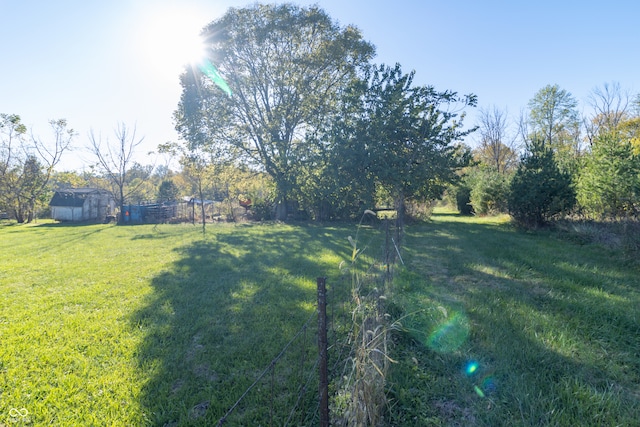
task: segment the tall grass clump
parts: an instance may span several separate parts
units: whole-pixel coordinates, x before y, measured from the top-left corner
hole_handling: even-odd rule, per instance
[[[629,219],[592,220],[588,219],[570,219],[558,221],[554,224],[562,236],[566,237],[570,240],[580,244],[596,244],[610,250],[620,251],[624,257],[637,260],[640,252],[640,220],[635,220]]]
[[[385,312],[389,295],[391,278],[388,264],[383,261],[378,262],[364,253],[369,249],[368,245],[361,246],[359,236],[364,218],[369,215],[376,215],[371,211],[366,211],[357,227],[356,238],[348,237],[352,250],[349,261],[341,266],[344,276],[350,283],[350,318],[351,326],[344,344],[349,350],[342,364],[342,373],[335,381],[336,392],[333,397],[332,403],[333,425],[340,426],[376,426],[383,425],[383,416],[388,404],[386,393],[386,377],[392,360],[389,356],[390,332],[395,326],[390,321],[390,316]]]

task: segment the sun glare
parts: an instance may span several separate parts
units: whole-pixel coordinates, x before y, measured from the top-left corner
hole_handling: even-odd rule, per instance
[[[200,34],[202,27],[206,24],[201,16],[191,11],[179,8],[151,12],[142,24],[140,30],[141,49],[145,64],[153,69],[155,73],[176,76],[190,63],[199,63],[205,56],[205,47]]]

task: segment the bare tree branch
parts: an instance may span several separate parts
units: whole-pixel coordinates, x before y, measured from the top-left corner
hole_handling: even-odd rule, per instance
[[[131,131],[124,123],[120,123],[114,132],[116,137],[116,143],[110,143],[108,139],[103,144],[100,136],[96,137],[92,129],[89,134],[90,144],[89,149],[96,158],[99,166],[109,179],[117,191],[116,197],[120,208],[120,216],[119,221],[121,224],[124,220],[122,215],[126,198],[135,189],[130,189],[130,193],[125,193],[127,182],[128,172],[131,166],[136,148],[142,144],[144,137],[137,139],[135,125]],[[141,181],[138,186],[142,185]]]

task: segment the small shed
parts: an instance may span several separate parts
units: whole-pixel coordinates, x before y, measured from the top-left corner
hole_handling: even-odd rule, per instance
[[[49,204],[51,208],[51,215],[54,220],[63,221],[105,221],[107,217],[114,214],[115,210],[115,200],[111,192],[105,190],[93,188],[79,188],[75,189],[63,189],[55,192]]]

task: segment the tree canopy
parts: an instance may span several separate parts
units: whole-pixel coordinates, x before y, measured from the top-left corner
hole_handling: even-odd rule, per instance
[[[66,120],[62,119],[49,121],[54,136],[45,142],[33,135],[27,138],[27,130],[19,115],[2,113],[0,117],[0,210],[8,210],[19,223],[32,222],[38,208],[46,204],[50,190],[48,184],[56,166],[59,162],[63,153],[69,149],[72,140],[76,135],[74,130],[69,128]]]
[[[575,168],[575,158],[580,155],[581,150],[579,114],[577,108],[577,102],[571,93],[555,84],[546,86],[539,90],[529,102],[529,122],[532,133],[526,136],[528,140],[535,139],[545,144],[554,151],[560,167],[566,170]]]
[[[462,107],[475,106],[477,98],[473,95],[461,96],[452,91],[437,92],[432,86],[413,86],[414,71],[405,75],[398,64],[394,67],[382,65],[369,68],[360,85],[361,92],[351,98],[351,103],[343,116],[353,115],[352,124],[338,123],[342,130],[335,133],[339,136],[336,146],[338,157],[355,181],[375,183],[377,187],[372,188],[387,194],[398,211],[403,213],[406,200],[428,200],[438,198],[447,185],[459,178],[455,171],[468,164],[470,151],[461,144],[462,139],[475,129],[462,129],[464,114],[459,114]],[[350,128],[350,132],[343,131]]]
[[[358,68],[370,60],[374,52],[373,46],[362,39],[360,32],[353,26],[340,27],[322,10],[315,6],[304,8],[290,4],[276,5],[256,5],[241,9],[231,8],[223,17],[209,24],[203,32],[211,61],[227,81],[233,93],[231,97],[222,91],[198,68],[190,68],[182,77],[183,93],[176,115],[177,128],[188,144],[223,146],[227,154],[232,153],[262,168],[274,179],[282,215],[286,215],[286,203],[292,190],[297,184],[297,176],[315,149],[310,143],[313,139],[307,137],[319,129],[325,116],[336,103],[342,89],[355,75]]]

